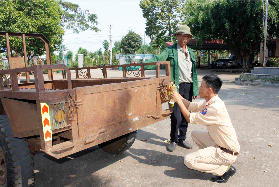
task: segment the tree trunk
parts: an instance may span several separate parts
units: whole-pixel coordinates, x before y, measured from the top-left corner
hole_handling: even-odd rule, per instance
[[[243,59],[243,68],[246,73],[247,71],[248,73],[250,64],[249,59],[249,54],[244,54]]]

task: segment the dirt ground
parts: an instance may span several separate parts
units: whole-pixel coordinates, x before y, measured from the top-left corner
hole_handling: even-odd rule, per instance
[[[169,139],[170,127],[170,120],[167,119],[138,130],[137,139],[131,148],[127,151],[121,154],[117,155],[110,154],[103,151],[97,146],[62,159],[58,160],[47,155],[42,152],[38,152],[34,157],[35,169],[35,187],[59,187],[63,186],[72,187],[79,187],[104,186],[108,187],[139,186],[210,186],[278,186],[279,178],[279,162],[277,157],[279,152],[279,128],[278,124],[279,118],[279,87],[274,87],[238,85],[234,83],[235,77],[239,77],[240,74],[220,72],[211,72],[211,70],[206,70],[198,69],[198,74],[199,82],[204,74],[218,74],[223,81],[223,85],[219,94],[219,96],[225,103],[237,133],[241,148],[240,154],[237,159],[234,165],[238,172],[225,184],[212,183],[210,180],[213,175],[198,172],[187,168],[183,163],[183,158],[187,154],[198,150],[190,135],[191,131],[204,128],[194,124],[189,124],[187,135],[187,141],[193,145],[193,149],[187,149],[177,146],[175,152],[169,152],[165,149],[167,144],[165,140]]]

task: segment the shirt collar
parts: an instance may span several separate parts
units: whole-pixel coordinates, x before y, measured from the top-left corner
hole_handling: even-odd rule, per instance
[[[177,45],[177,50],[181,50],[180,51],[188,53],[188,49],[186,44],[186,51],[183,50],[179,45],[178,43]]]
[[[213,97],[207,102],[206,101],[206,106],[210,105],[216,102],[219,98],[219,96],[217,95]]]

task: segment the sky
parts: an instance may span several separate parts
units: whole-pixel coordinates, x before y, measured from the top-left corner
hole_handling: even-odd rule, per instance
[[[145,36],[145,24],[146,20],[142,15],[142,10],[139,6],[140,0],[66,0],[69,2],[79,5],[82,10],[88,9],[91,14],[96,14],[98,18],[98,24],[97,26],[101,31],[97,33],[89,30],[78,33],[80,34],[76,34],[71,30],[66,30],[65,34],[63,37],[63,45],[65,45],[68,50],[72,51],[75,55],[80,47],[87,49],[87,51],[92,52],[99,50],[101,47],[103,52],[104,51],[102,42],[105,40],[110,41],[110,26],[111,24],[112,46],[114,48],[114,42],[119,41],[131,30],[138,34],[142,37],[144,43],[145,39],[145,44],[149,44],[150,40],[149,36]]]

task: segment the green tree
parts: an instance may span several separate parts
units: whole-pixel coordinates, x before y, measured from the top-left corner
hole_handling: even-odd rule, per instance
[[[59,49],[62,42],[62,38],[64,34],[64,28],[71,29],[75,32],[77,32],[89,29],[98,31],[95,25],[97,24],[96,15],[90,13],[86,10],[81,10],[79,6],[68,2],[53,0],[15,0],[0,0],[0,31],[31,33],[41,33],[50,41],[50,51],[53,52]],[[35,55],[42,55],[45,53],[44,48],[44,43],[40,39],[32,38],[27,38],[26,43],[29,61]],[[13,51],[13,56],[23,56],[22,40],[19,38],[10,37],[10,46]],[[0,46],[6,46],[6,42],[3,36],[0,39]]]
[[[67,51],[66,56],[67,54],[68,65],[70,66],[72,64],[73,58],[73,52],[71,51]]]
[[[80,31],[84,31],[89,29],[97,32],[100,30],[94,25],[97,25],[98,24],[97,19],[97,15],[95,14],[90,14],[88,10],[83,10],[79,8],[79,5],[64,1],[60,0],[60,4],[62,8],[61,20],[61,24],[67,29],[72,30],[76,33],[79,33]]]
[[[113,51],[115,51],[115,53],[120,53],[121,51],[121,42],[118,41],[114,43]]]
[[[184,21],[184,15],[182,12],[182,8],[185,2],[180,0],[141,0],[140,4],[140,8],[141,8],[143,13],[143,17],[146,18],[146,35],[150,37],[153,42],[154,46],[163,49],[165,48],[165,42],[175,42],[176,40],[174,33],[176,29],[180,22]]]
[[[71,51],[67,51],[67,56],[69,61],[72,61],[73,57],[73,52]]]
[[[41,33],[50,40],[50,50],[54,51],[59,48],[62,41],[62,37],[64,33],[63,27],[60,25],[61,8],[58,3],[54,0],[45,1],[45,0],[22,1],[10,0],[0,1],[0,30],[12,32]],[[40,55],[44,54],[44,44],[41,40],[34,38],[26,39],[26,45],[28,53],[28,59],[32,59],[32,55]],[[10,48],[14,51],[16,56],[19,55],[23,55],[22,39],[18,38],[10,37]],[[2,38],[1,43],[2,47],[6,45],[5,39]]]
[[[145,45],[141,47],[141,48],[137,50],[137,54],[145,54],[143,53],[148,54],[152,54],[156,55],[160,54],[160,52],[159,48],[155,47],[155,49],[152,45],[152,43],[149,45]]]
[[[97,52],[97,51],[93,52],[89,52],[88,58],[89,57],[91,60],[90,59],[90,63],[91,61],[90,66],[96,66],[97,64],[98,57]]]
[[[109,64],[109,57],[110,59],[109,55],[108,50],[109,52],[109,42],[106,40],[104,40],[103,44],[104,50],[105,48],[104,55],[104,60],[105,64]]]
[[[263,39],[263,1],[238,1],[222,0],[216,1],[194,0],[189,0],[186,5],[185,10],[185,15],[190,15],[185,21],[191,28],[192,33],[196,38],[200,42],[211,39],[223,39],[224,41],[236,55],[238,57],[238,61],[243,60],[243,68],[248,70],[251,59],[260,50],[254,47],[258,46]],[[269,29],[270,37],[279,32],[278,31],[278,10],[278,1],[270,3],[269,10]]]
[[[104,60],[103,55],[101,47],[100,49],[96,51],[95,58],[96,66],[99,66],[104,65]]]
[[[109,50],[109,43],[106,39],[105,41],[104,39],[103,46],[106,52],[107,51]]]
[[[75,56],[75,60],[77,63],[78,59],[78,54],[83,54],[83,62],[85,66],[86,60],[86,56],[87,58],[88,53],[87,49],[85,49],[81,47],[79,47],[79,48],[76,55]]]
[[[137,34],[131,30],[130,30],[127,35],[123,37],[121,41],[121,45],[120,46],[123,51],[124,54],[135,54],[136,51],[141,47],[142,43],[142,39],[140,35],[138,34]]]

